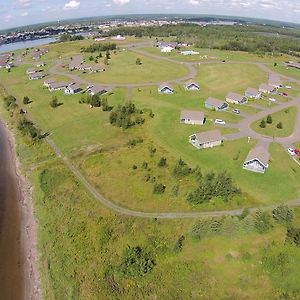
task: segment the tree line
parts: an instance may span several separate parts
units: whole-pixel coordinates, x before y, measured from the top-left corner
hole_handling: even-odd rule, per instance
[[[95,53],[96,52],[103,52],[111,50],[116,50],[117,47],[115,43],[94,43],[86,47],[83,47],[81,48],[81,52]]]

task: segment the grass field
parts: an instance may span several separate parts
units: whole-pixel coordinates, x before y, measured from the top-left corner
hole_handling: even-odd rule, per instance
[[[165,61],[160,61],[153,59],[125,50],[116,52],[116,54],[111,53],[111,58],[105,72],[90,74],[82,74],[82,72],[78,72],[81,77],[92,82],[107,83],[155,83],[175,79],[187,75],[187,70],[183,65]],[[136,59],[141,58],[142,64],[140,65],[136,65]],[[99,62],[104,61],[101,58]]]
[[[300,80],[300,71],[299,69],[291,68],[286,67],[284,64],[281,64],[273,68],[274,71],[282,74],[283,75],[294,78],[298,80]]]
[[[272,124],[266,124],[266,128],[261,128],[260,126],[261,120],[256,121],[256,122],[251,125],[252,129],[261,134],[270,136],[275,137],[285,137],[290,136],[293,132],[295,124],[296,117],[298,112],[296,107],[291,107],[278,112],[271,115],[272,119]],[[282,121],[283,128],[281,129],[277,128],[277,124]],[[266,121],[266,117],[264,120]]]

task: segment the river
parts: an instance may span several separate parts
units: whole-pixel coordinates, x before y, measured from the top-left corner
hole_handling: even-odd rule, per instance
[[[0,45],[0,53],[4,53],[14,51],[21,49],[23,49],[40,46],[44,45],[57,41],[57,38],[53,37],[48,37],[50,38],[45,38],[41,39],[31,40],[16,42],[13,43]]]
[[[21,193],[18,184],[15,162],[8,136],[7,131],[2,123],[0,121],[0,298],[9,300],[12,299],[24,299],[24,255],[21,234],[21,214],[20,207]]]

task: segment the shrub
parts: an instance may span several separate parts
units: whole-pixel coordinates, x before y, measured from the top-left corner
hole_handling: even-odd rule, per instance
[[[6,110],[11,111],[9,110],[13,110],[17,107],[18,107],[17,103],[16,102],[16,98],[12,96],[8,96],[4,98],[4,106]]]
[[[164,185],[160,183],[156,183],[154,184],[153,193],[156,194],[162,194],[164,193],[166,188],[165,185]]]
[[[275,126],[279,129],[283,129],[283,125],[282,122],[280,122]]]
[[[298,247],[300,247],[300,229],[298,228],[292,228],[294,227],[287,229],[286,238],[286,243],[293,244],[294,244]]]
[[[177,197],[179,193],[179,184],[175,184],[172,188],[172,196]]]
[[[266,120],[267,124],[272,124],[273,123],[272,116],[270,115],[268,115]]]
[[[49,103],[52,108],[55,108],[59,106],[59,104],[58,100],[56,96],[53,96],[51,101],[49,102],[51,103]]]
[[[174,246],[174,252],[176,253],[182,251],[183,243],[185,239],[185,236],[183,235],[179,237],[176,242]]]
[[[142,63],[141,59],[139,58],[137,58],[136,61],[136,65],[141,65]]]
[[[158,163],[158,167],[165,167],[167,164],[167,159],[165,157],[161,157]]]
[[[264,233],[270,230],[273,226],[271,217],[269,213],[265,211],[257,210],[254,216],[254,224],[255,230],[259,233]]]
[[[25,96],[23,99],[23,104],[27,105],[28,103],[29,105],[30,101],[29,97]]]
[[[278,223],[285,224],[287,225],[292,223],[294,216],[294,210],[285,205],[280,205],[272,211],[272,215],[273,217]]]
[[[176,163],[173,170],[173,175],[178,178],[184,177],[189,175],[191,172],[191,170],[184,161],[180,158]]]
[[[126,277],[140,277],[144,276],[148,273],[151,272],[155,265],[155,262],[153,257],[151,253],[145,252],[140,246],[132,247],[128,246],[125,250],[123,254],[122,263],[121,261],[120,269],[121,273]]]

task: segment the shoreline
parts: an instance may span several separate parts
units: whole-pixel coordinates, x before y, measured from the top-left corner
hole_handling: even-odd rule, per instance
[[[4,121],[0,120],[0,124],[7,139],[9,155],[11,159],[11,167],[17,190],[18,206],[20,218],[20,253],[22,257],[23,269],[23,299],[29,299],[36,300],[40,299],[41,294],[40,289],[40,280],[37,268],[38,253],[37,248],[37,224],[34,215],[32,192],[33,188],[22,173],[21,164],[16,152],[16,141],[14,133]]]

